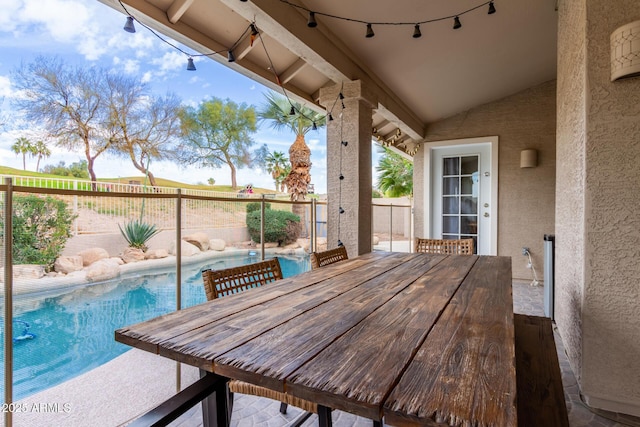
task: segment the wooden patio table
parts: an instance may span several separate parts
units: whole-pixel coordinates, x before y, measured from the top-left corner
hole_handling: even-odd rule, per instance
[[[373,252],[238,294],[211,301],[118,330],[114,333],[117,341],[194,366],[225,379],[234,378],[288,393],[318,403],[320,425],[331,426],[330,409],[338,409],[393,425],[517,426],[514,327],[511,282],[511,262],[509,257],[443,255]],[[214,415],[210,425],[226,424],[228,418]],[[227,412],[225,399],[217,399],[218,413]]]

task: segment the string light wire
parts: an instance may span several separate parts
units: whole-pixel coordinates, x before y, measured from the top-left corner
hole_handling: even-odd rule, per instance
[[[458,13],[442,17],[417,21],[401,21],[397,22],[389,21],[367,21],[355,18],[346,17],[332,14],[310,9],[304,6],[290,2],[289,0],[278,0],[282,3],[289,5],[289,6],[303,10],[308,13],[312,13],[316,16],[323,16],[329,18],[356,23],[385,26],[412,26],[431,23],[455,18],[471,12],[482,7],[495,3],[495,0],[490,0],[471,8]]]
[[[210,57],[230,51],[234,50],[244,38],[248,32],[253,30],[252,25],[253,23],[246,27],[243,32],[230,48],[222,49],[218,51],[214,51],[207,53],[190,53],[163,37],[150,27],[137,19],[129,11],[123,3],[122,0],[118,0],[122,8],[127,16],[132,18],[133,20],[146,29],[163,42],[190,58],[199,57]]]

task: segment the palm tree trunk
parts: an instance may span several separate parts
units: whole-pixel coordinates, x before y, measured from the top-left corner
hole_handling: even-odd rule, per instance
[[[311,166],[310,155],[310,150],[305,141],[304,135],[299,134],[289,150],[289,154],[291,165],[291,171],[283,183],[287,186],[292,201],[304,200],[307,193],[307,189],[311,179],[309,171]]]

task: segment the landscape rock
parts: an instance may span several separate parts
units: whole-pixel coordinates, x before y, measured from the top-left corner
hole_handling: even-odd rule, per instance
[[[169,253],[166,249],[155,249],[151,250],[148,250],[145,254],[145,259],[159,259],[168,257]]]
[[[378,245],[379,243],[379,237],[376,235],[374,235],[372,240],[372,244],[374,245]]]
[[[82,257],[83,266],[86,267],[100,260],[110,258],[109,253],[105,249],[101,248],[89,248],[78,253],[78,255]]]
[[[301,239],[297,239],[297,243],[299,246],[299,247],[303,248],[305,252],[310,252],[310,239],[306,239],[300,238]]]
[[[202,252],[209,250],[209,237],[206,233],[202,232],[197,232],[190,235],[183,237],[183,240],[199,248]]]
[[[64,274],[68,274],[74,271],[80,271],[83,267],[83,258],[78,255],[76,256],[62,256],[58,257],[54,263],[54,271]]]
[[[316,239],[316,250],[319,252],[327,250],[327,239],[322,237],[320,237]]]
[[[225,247],[226,247],[226,243],[224,240],[220,239],[211,239],[209,242],[209,249],[217,251],[224,251]]]
[[[183,257],[188,257],[192,256],[201,252],[199,248],[196,246],[183,240],[181,242],[181,253]],[[173,241],[170,246],[169,253],[170,254],[175,256],[177,247],[175,241]]]
[[[13,265],[13,276],[14,280],[21,279],[39,279],[45,276],[45,270],[43,265],[26,264]],[[0,268],[0,282],[4,282],[4,268]]]
[[[130,263],[142,261],[145,259],[145,254],[143,250],[138,248],[127,247],[123,252],[120,258],[126,263]]]
[[[96,261],[86,268],[86,279],[91,282],[107,280],[115,278],[120,275],[120,270],[119,265],[117,261],[113,259],[108,258]]]

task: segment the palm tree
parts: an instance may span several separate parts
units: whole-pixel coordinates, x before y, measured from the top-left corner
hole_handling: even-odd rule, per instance
[[[377,188],[389,197],[398,197],[407,196],[411,197],[413,192],[413,164],[400,155],[383,146],[384,153],[378,163],[376,170],[380,173],[378,181]]]
[[[28,139],[24,137],[16,138],[16,142],[11,146],[11,150],[17,155],[22,153],[23,163],[23,170],[26,170],[26,154],[34,154],[34,146],[32,142]]]
[[[39,170],[39,165],[42,158],[46,158],[50,156],[51,155],[51,151],[43,141],[37,141],[33,147],[33,149],[32,154],[36,156],[37,156],[37,160],[36,171],[37,173]]]
[[[284,181],[290,169],[287,164],[287,160],[284,152],[274,151],[266,156],[265,160],[267,172],[271,173],[275,183],[276,191],[283,189],[284,185]]]
[[[304,200],[307,193],[307,187],[311,180],[310,171],[311,164],[310,157],[310,150],[305,141],[304,137],[310,130],[326,126],[326,116],[289,99],[271,92],[265,95],[266,102],[258,112],[259,121],[269,121],[272,128],[276,130],[290,129],[296,136],[296,140],[289,149],[289,158],[292,169],[284,180],[292,201]]]

